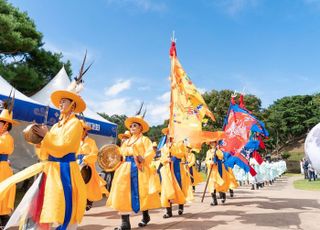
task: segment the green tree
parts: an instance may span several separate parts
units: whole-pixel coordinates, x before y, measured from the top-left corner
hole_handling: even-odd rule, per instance
[[[104,113],[97,113],[100,115],[104,118],[111,122],[112,122],[116,124],[117,124],[117,128],[118,134],[124,133],[127,129],[128,128],[126,128],[124,123],[127,118],[127,116],[125,115],[119,115],[115,114],[110,116],[108,114]]]
[[[266,126],[270,133],[270,138],[267,143],[270,148],[277,152],[281,151],[282,148],[299,140],[305,137],[310,129],[318,123],[320,122],[320,114],[319,110],[320,102],[320,94],[313,95],[301,95],[286,97],[279,99],[272,104],[265,112],[265,116]]]
[[[0,0],[0,75],[2,76],[19,90],[28,95],[32,95],[44,86],[47,82],[53,78],[63,65],[64,65],[69,76],[72,75],[70,60],[64,63],[61,60],[63,56],[61,53],[53,53],[42,48],[43,44],[41,32],[37,31],[35,24],[25,12],[21,12],[6,1],[4,0]]]
[[[223,90],[219,91],[215,90],[211,90],[213,91],[203,93],[203,97],[207,104],[209,108],[214,114],[216,121],[212,122],[213,121],[209,120],[205,128],[207,130],[221,130],[223,126],[225,117],[226,117],[228,109],[230,105],[231,96],[233,92],[234,91],[228,90]],[[247,109],[251,111],[253,114],[259,118],[263,117],[262,116],[261,100],[260,99],[253,95],[246,95],[244,98],[244,102]],[[239,99],[239,96],[235,97],[236,103]]]

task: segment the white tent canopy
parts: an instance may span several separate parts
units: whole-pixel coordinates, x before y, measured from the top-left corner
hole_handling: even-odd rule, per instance
[[[10,132],[14,139],[14,143],[15,147],[13,154],[8,158],[11,162],[14,169],[19,170],[32,164],[37,162],[37,158],[34,153],[34,149],[33,145],[27,143],[24,139],[22,132],[25,127],[30,124],[30,121],[42,119],[44,114],[41,114],[41,109],[46,107],[23,94],[17,90],[15,90],[15,105],[13,109],[14,115],[14,119],[17,119],[20,123],[20,125],[14,127]],[[2,106],[2,101],[7,98],[13,88],[7,81],[0,76],[0,96],[1,108]]]
[[[65,89],[69,86],[71,82],[64,67],[65,66],[63,66],[56,76],[44,87],[30,98],[34,100],[46,105],[51,105],[49,106],[53,107],[53,105],[50,100],[50,96],[52,92],[58,90]],[[84,112],[84,116],[89,118],[107,123],[115,125],[115,124],[105,119],[99,115],[95,112],[94,112],[87,107],[87,108]]]

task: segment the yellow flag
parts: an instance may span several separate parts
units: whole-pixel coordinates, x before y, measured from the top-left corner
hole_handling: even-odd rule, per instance
[[[175,42],[172,42],[170,51],[171,61],[171,101],[170,106],[169,135],[177,142],[184,140],[188,141],[194,149],[200,149],[203,142],[207,140],[202,133],[202,123],[206,122],[205,115],[206,115],[215,121],[214,115],[210,111],[201,94],[197,89],[182,67],[176,55]]]

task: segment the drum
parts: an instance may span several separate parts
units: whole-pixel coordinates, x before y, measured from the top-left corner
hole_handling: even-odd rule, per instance
[[[110,172],[115,171],[117,167],[121,164],[122,158],[121,154],[120,153],[120,148],[116,145],[112,144],[108,144],[101,147],[98,153],[98,157],[97,159],[100,167],[106,172]]]
[[[33,144],[37,144],[41,143],[41,142],[43,139],[43,137],[41,137],[33,132],[33,127],[36,126],[42,126],[39,124],[32,124],[28,125],[23,131],[23,134],[26,141]]]

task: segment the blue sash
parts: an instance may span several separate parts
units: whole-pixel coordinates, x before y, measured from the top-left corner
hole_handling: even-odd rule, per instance
[[[191,178],[191,182],[194,183],[193,171],[193,167],[189,167],[189,172],[192,177]]]
[[[71,219],[72,211],[72,186],[71,181],[70,164],[68,163],[76,161],[75,153],[70,153],[61,158],[57,158],[50,155],[48,160],[52,162],[59,162],[60,164],[60,174],[64,192],[65,202],[65,215],[63,224],[57,227],[57,230],[66,230]]]
[[[85,155],[86,154],[78,154],[77,157],[78,161],[79,160],[78,164],[81,165],[83,161],[83,159]]]
[[[178,158],[174,156],[172,157],[171,158],[173,164],[174,174],[176,178],[181,189],[182,189],[181,173],[180,169],[180,165],[181,159]]]
[[[0,162],[3,161],[7,161],[8,159],[8,154],[0,154]]]
[[[140,210],[139,190],[138,175],[138,169],[133,156],[126,156],[126,162],[131,162],[131,170],[130,174],[131,188],[131,198],[132,210],[136,213],[138,213]]]
[[[218,171],[220,175],[221,179],[222,177],[222,160],[219,160],[217,156],[214,157],[214,162],[217,163],[218,167]]]

